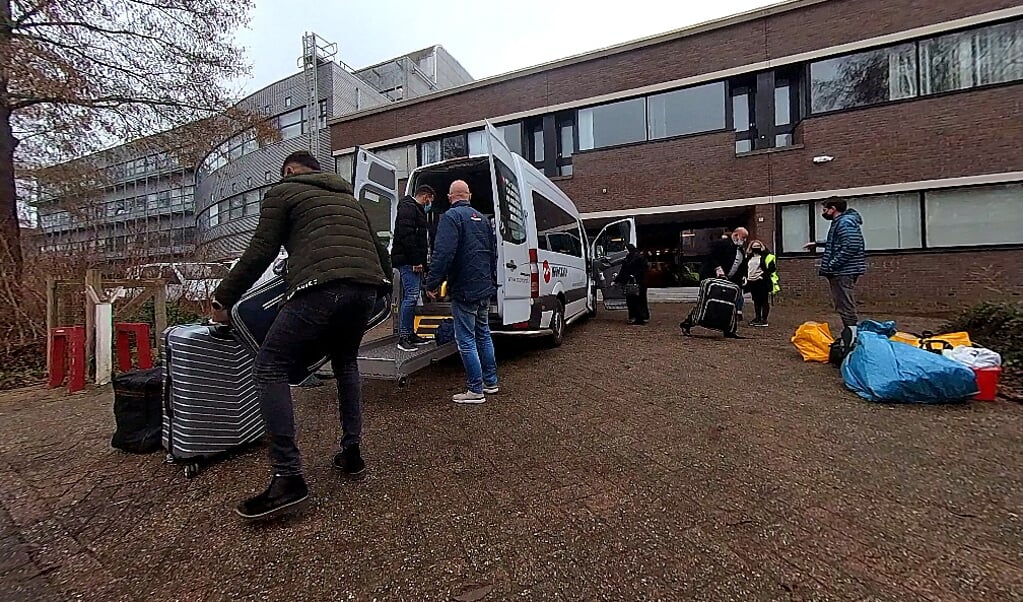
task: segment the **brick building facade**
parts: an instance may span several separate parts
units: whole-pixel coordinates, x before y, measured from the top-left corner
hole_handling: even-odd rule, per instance
[[[641,249],[648,233],[648,250],[698,260],[699,249],[686,247],[697,231],[745,226],[779,252],[785,297],[823,301],[826,287],[816,276],[815,258],[799,249],[807,239],[824,237],[817,202],[831,196],[844,197],[863,214],[870,259],[860,295],[862,303],[918,309],[948,309],[982,298],[1021,297],[1023,289],[1023,3],[1000,0],[798,0],[481,81],[417,99],[343,117],[331,123],[331,139],[339,171],[346,172],[357,144],[393,161],[406,173],[417,165],[473,152],[484,118],[501,127],[510,146],[539,167],[567,193],[594,227],[628,215],[637,219]]]

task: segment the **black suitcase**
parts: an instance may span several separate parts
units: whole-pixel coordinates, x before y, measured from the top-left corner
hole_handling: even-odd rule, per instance
[[[736,284],[728,280],[715,278],[704,280],[701,284],[696,307],[691,315],[691,321],[693,325],[727,333],[736,331],[737,325],[737,305],[742,294],[741,288]]]
[[[134,371],[119,375],[113,378],[115,430],[111,440],[111,446],[130,453],[143,454],[153,453],[161,449],[161,440],[163,403],[164,369],[162,365],[150,369]]]
[[[250,290],[231,308],[231,324],[238,336],[255,352],[266,338],[285,298],[287,287],[283,276],[276,276]],[[316,356],[301,359],[302,363],[288,376],[292,384],[300,384],[313,374],[328,361],[330,357]],[[392,294],[378,296],[367,330],[379,325],[389,316],[391,311]]]

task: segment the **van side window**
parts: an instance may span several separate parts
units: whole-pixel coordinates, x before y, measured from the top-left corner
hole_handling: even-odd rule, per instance
[[[520,244],[526,242],[526,234],[524,213],[516,178],[511,170],[495,157],[498,196],[501,219],[499,229],[503,240],[513,244]]]
[[[540,249],[552,252],[579,257],[583,257],[583,250],[582,239],[577,219],[550,200],[533,190],[532,196],[538,236],[538,245]]]

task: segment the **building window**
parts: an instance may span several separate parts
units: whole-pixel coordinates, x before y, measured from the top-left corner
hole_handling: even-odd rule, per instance
[[[220,210],[219,204],[215,203],[209,208],[209,226],[214,227],[218,226],[220,222],[219,216]]]
[[[305,132],[304,127],[304,112],[302,108],[283,114],[278,119],[278,126],[281,134],[282,140],[286,140],[300,136]]]
[[[475,130],[467,133],[468,156],[486,155],[485,133],[484,130]]]
[[[648,97],[647,102],[648,138],[652,140],[690,134],[724,129],[726,120],[725,111],[725,82],[715,82],[695,87],[673,91]]]
[[[810,65],[811,106],[814,113],[818,113],[871,105],[891,101],[915,97],[917,93],[917,60],[915,42],[815,62]]]
[[[441,139],[441,152],[442,160],[454,159],[468,156],[467,142],[465,134],[456,134],[458,135],[448,136]]]
[[[753,114],[753,84],[732,86],[731,99],[734,127],[736,134],[736,153],[744,153],[753,151],[755,137],[752,118]]]
[[[322,129],[326,127],[327,123],[327,100],[321,100],[318,104],[318,127]]]
[[[933,94],[1013,81],[1023,79],[1023,20],[1011,22],[943,36],[919,42],[921,94]]]
[[[285,108],[290,108],[292,105],[292,97],[289,96],[284,98],[284,104]]]
[[[516,122],[509,124],[503,125],[496,128],[503,136],[506,144],[513,153],[523,156],[522,135],[522,122]]]
[[[868,251],[910,250],[914,249],[1023,244],[1023,214],[1017,210],[1023,202],[1023,184],[1010,184],[847,198],[848,206],[862,215],[865,246]],[[810,240],[825,242],[831,224],[820,216],[823,202],[783,205],[779,211],[779,240],[781,252],[789,254],[804,252],[803,245]]]
[[[419,161],[420,165],[426,165],[439,162],[441,161],[441,144],[440,140],[431,140],[420,144],[419,149]]]
[[[528,154],[526,158],[535,166],[542,171],[546,155],[545,150],[544,121],[541,117],[536,119],[526,122],[528,141]]]
[[[800,69],[789,67],[781,69],[742,76],[730,81],[730,101],[727,105],[730,113],[730,122],[736,133],[736,152],[740,154],[752,151],[795,145],[795,129],[800,119]]]
[[[245,200],[244,195],[237,195],[229,199],[229,212],[228,216],[230,220],[238,219],[244,216],[245,210]]]
[[[542,195],[534,191],[532,195],[538,238],[538,248],[542,250],[579,257],[583,256],[582,240],[577,220],[570,214]]]
[[[904,249],[917,249],[922,247],[921,213],[920,196],[918,192],[904,194],[881,195],[848,199],[848,207],[857,211],[863,219],[862,229],[866,250],[873,251]],[[831,223],[822,217],[823,202],[817,202],[814,208],[816,235],[817,241],[824,241]]]
[[[264,176],[264,181],[265,183],[269,183],[272,181],[273,175],[271,171],[265,171]]]
[[[396,180],[404,179],[408,177],[410,170],[408,159],[408,154],[407,147],[403,146],[389,149],[374,151],[377,156],[394,166],[396,171]]]
[[[1023,184],[1016,184],[930,191],[925,194],[925,204],[927,243],[928,247],[948,247],[1011,244],[1023,244],[1023,212],[1019,211],[1023,204]]]
[[[555,122],[555,126],[557,133],[557,143],[556,174],[559,176],[571,176],[573,172],[572,161],[575,145],[575,112],[566,112],[556,116]]]
[[[587,150],[644,141],[646,137],[646,98],[638,98],[579,110],[579,150]]]
[[[495,157],[494,161],[496,169],[498,197],[501,219],[499,228],[502,239],[513,244],[520,244],[526,242],[526,234],[524,212],[517,184],[517,180],[510,168]]]

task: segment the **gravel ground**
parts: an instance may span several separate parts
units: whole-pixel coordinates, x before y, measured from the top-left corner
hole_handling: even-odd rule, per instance
[[[265,447],[255,447],[211,467],[192,481],[158,455],[130,456],[109,449],[112,396],[106,388],[70,397],[36,388],[0,394],[0,601],[57,600],[762,600],[937,601],[1023,600],[1023,405],[1005,402],[936,407],[869,405],[845,390],[834,367],[802,363],[788,339],[807,311],[778,307],[769,330],[743,330],[752,338],[735,342],[712,335],[682,338],[675,327],[685,308],[654,304],[654,320],[646,327],[626,327],[623,315],[607,313],[570,329],[563,347],[549,351],[521,343],[501,350],[501,393],[482,406],[460,408],[448,400],[462,385],[457,357],[417,374],[405,390],[383,382],[366,383],[364,451],[371,473],[360,483],[340,483],[328,466],[337,432],[332,386],[296,390],[298,418],[313,500],[302,513],[257,525],[243,524],[231,511],[238,499],[265,486]],[[900,326],[918,331],[935,323],[908,317]]]

